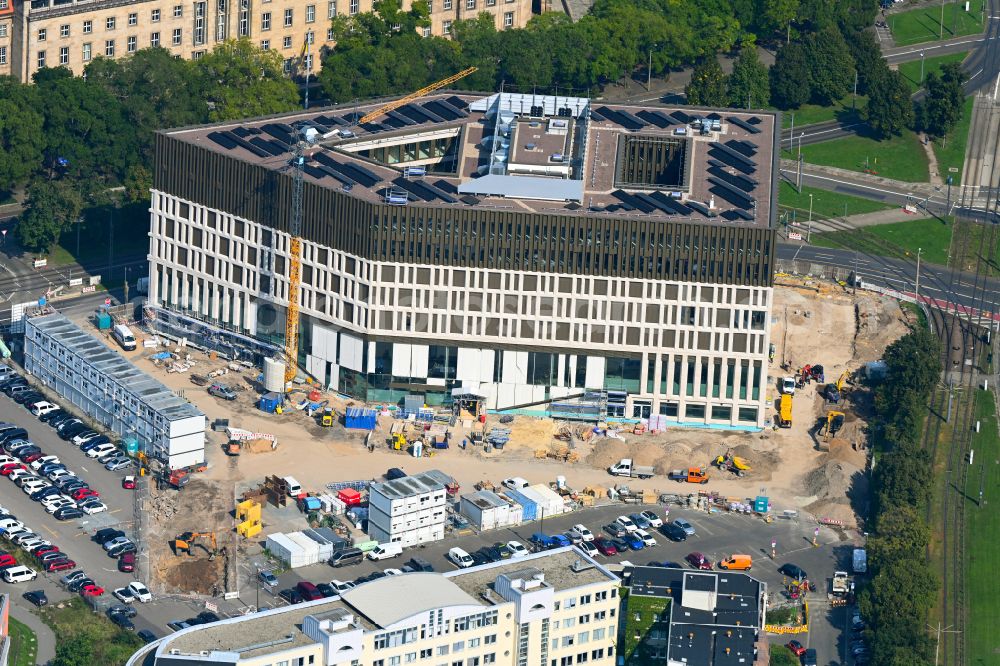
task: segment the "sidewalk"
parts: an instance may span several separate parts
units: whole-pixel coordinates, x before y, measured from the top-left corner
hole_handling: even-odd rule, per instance
[[[877,186],[894,189],[899,192],[907,192],[915,194],[931,195],[936,193],[941,189],[926,182],[913,182],[901,181],[858,171],[803,162],[803,175],[817,175],[840,179],[846,182],[869,186]],[[788,159],[780,159],[780,166],[782,170],[793,172],[797,171],[798,165],[796,160]]]
[[[30,628],[35,634],[38,646],[37,653],[37,664],[43,666],[55,659],[55,637],[53,631],[37,616],[26,609],[17,605],[12,597],[10,608],[10,613],[12,617]]]
[[[900,207],[892,209],[843,217],[836,217],[831,220],[816,218],[812,220],[812,233],[816,233],[836,231],[845,231],[845,225],[856,228],[903,222],[925,218],[920,214],[908,213]],[[802,231],[805,227],[805,222],[798,220],[798,226],[793,230]]]

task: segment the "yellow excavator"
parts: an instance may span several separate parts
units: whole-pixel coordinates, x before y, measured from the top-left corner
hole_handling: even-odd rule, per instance
[[[747,460],[741,457],[733,455],[732,452],[727,452],[726,454],[717,456],[713,463],[718,469],[731,472],[738,476],[742,476],[747,472],[751,471],[752,468]]]
[[[209,556],[209,560],[213,560],[218,552],[216,536],[215,532],[207,532],[203,533],[195,532],[184,532],[176,537],[172,543],[173,549],[176,555],[183,553],[193,555],[193,548],[196,546],[202,548]],[[211,546],[210,548],[200,541],[207,540]]]
[[[390,444],[392,449],[398,451],[406,451],[408,446],[408,442],[405,436],[402,432],[397,432],[392,434]]]
[[[323,411],[320,418],[320,425],[323,427],[332,427],[334,420],[334,412],[332,408],[326,407]]]
[[[845,418],[845,413],[838,411],[829,411],[827,415],[824,437],[828,440],[834,436],[843,426]]]

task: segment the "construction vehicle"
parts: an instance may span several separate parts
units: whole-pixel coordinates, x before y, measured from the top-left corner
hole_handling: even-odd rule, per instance
[[[738,476],[742,476],[747,472],[753,470],[748,462],[743,458],[733,455],[731,451],[723,455],[719,455],[713,462],[714,466],[724,471],[728,471]]]
[[[291,238],[289,247],[290,263],[288,295],[288,303],[286,313],[285,340],[285,383],[291,382],[297,375],[299,324],[299,297],[301,285],[301,252],[302,240],[301,236],[302,220],[302,198],[305,158],[305,148],[315,141],[307,141],[306,137],[315,137],[317,131],[312,127],[312,134],[303,131],[303,139],[296,142],[292,163],[294,173],[292,195],[292,207],[290,219],[289,234]]]
[[[825,382],[825,375],[823,365],[811,365],[807,364],[800,369],[796,374],[797,384],[800,387],[813,381],[820,383]]]
[[[214,559],[218,551],[215,532],[184,532],[176,537],[171,544],[176,555],[183,553],[194,556],[193,549],[196,545],[205,551],[209,556],[210,560]],[[200,541],[206,540],[210,543],[211,549]]]
[[[185,470],[174,470],[164,469],[158,477],[159,484],[161,489],[165,486],[171,487],[177,490],[181,490],[190,480],[190,474]]]
[[[827,439],[833,437],[843,426],[845,419],[845,413],[838,411],[829,411],[827,415],[824,435]]]
[[[784,428],[790,428],[792,425],[792,408],[793,400],[792,395],[785,393],[787,394],[782,394],[779,402],[778,419],[778,426]]]
[[[682,482],[704,484],[709,481],[709,476],[706,471],[699,467],[691,467],[686,470],[674,470],[669,473],[668,478],[677,482]]]
[[[408,440],[402,432],[396,432],[391,435],[390,444],[391,448],[396,451],[406,451],[408,447]]]
[[[228,456],[238,456],[241,454],[242,444],[240,441],[230,440],[223,447],[224,453]]]
[[[368,123],[391,111],[404,106],[417,99],[457,81],[477,71],[478,67],[470,67],[456,74],[431,84],[406,96],[386,104],[368,113],[359,120],[359,124],[363,124]]]
[[[832,583],[832,592],[834,595],[841,596],[846,595],[850,590],[850,579],[848,573],[843,571],[837,571],[833,574]]]
[[[655,474],[653,466],[640,466],[634,465],[633,459],[625,458],[608,468],[609,473],[616,476],[620,476],[644,479],[652,478]]]
[[[323,409],[320,418],[320,425],[323,427],[332,427],[334,420],[334,412],[332,408],[328,407]]]

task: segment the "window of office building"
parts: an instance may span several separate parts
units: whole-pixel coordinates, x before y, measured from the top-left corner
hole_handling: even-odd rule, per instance
[[[513,12],[504,12],[504,27],[508,28],[513,26],[514,22],[514,16]]]
[[[205,31],[205,24],[206,2],[203,1],[194,3],[194,30],[193,39],[195,45],[204,44],[206,40]]]
[[[266,50],[270,49],[270,41],[268,40],[261,40],[260,45],[261,49]]]
[[[443,0],[443,9],[446,10],[451,10],[453,5],[453,0]]]
[[[128,16],[128,25],[131,26],[136,26],[137,24],[137,13],[129,13]]]
[[[7,64],[7,46],[0,46],[0,64]]]
[[[46,51],[39,51],[37,55],[37,67],[40,69],[46,66]]]
[[[92,32],[92,25],[93,25],[91,20],[85,20],[83,23],[83,33],[88,34]]]
[[[82,56],[83,62],[89,62],[92,57],[92,43],[84,43],[82,46]]]
[[[150,46],[154,48],[159,47],[160,43],[160,32],[153,32],[150,36]]]
[[[182,41],[182,28],[174,28],[172,35],[172,45],[177,46],[181,45]]]
[[[215,38],[216,41],[225,41],[227,29],[226,31],[227,4],[226,0],[216,0],[216,15]]]
[[[306,22],[309,23],[315,22],[316,15],[315,9],[315,5],[306,5]]]
[[[337,9],[336,0],[329,0],[328,5],[328,18],[331,19],[337,17]]]
[[[69,65],[69,47],[60,47],[60,53],[59,57],[60,65]]]
[[[469,10],[474,10],[476,7],[476,0],[466,0],[466,9]]]
[[[283,39],[283,48],[287,49],[292,47],[292,37],[290,36],[284,36]]]
[[[160,20],[160,11],[159,9],[155,9],[151,11],[151,22],[159,22]]]
[[[359,0],[350,0],[349,11],[349,15],[356,15],[359,11]]]
[[[334,39],[334,32],[333,28],[328,28],[327,31],[326,36],[326,40],[329,41],[333,41]]]
[[[442,26],[443,32],[443,34],[447,35],[450,34],[452,25],[452,21],[444,21]]]
[[[265,12],[261,14],[261,31],[269,31],[271,28],[271,12]]]
[[[183,16],[183,5],[175,5],[173,8],[173,14],[174,18],[179,18]]]
[[[37,40],[40,42],[46,41],[47,37],[47,30],[43,28],[44,29],[39,29],[37,33]]]
[[[291,27],[293,24],[293,8],[286,8],[284,11],[284,18],[283,23],[284,27]]]
[[[238,28],[240,37],[245,37],[250,35],[251,5],[250,0],[240,0],[239,28]]]
[[[105,47],[105,55],[108,57],[113,57],[115,54],[115,40],[107,40]]]
[[[64,24],[60,26],[60,37],[65,38],[70,36],[70,24]]]
[[[6,23],[0,23],[0,37],[7,37],[8,33],[8,28]]]
[[[114,30],[116,26],[116,17],[106,17],[106,30]]]
[[[127,39],[127,52],[134,53],[137,49],[137,36],[129,36]]]

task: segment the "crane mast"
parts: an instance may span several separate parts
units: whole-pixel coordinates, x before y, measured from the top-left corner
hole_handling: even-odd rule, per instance
[[[290,234],[290,264],[288,298],[288,304],[286,312],[285,341],[285,355],[286,359],[285,382],[293,381],[297,373],[299,325],[299,296],[301,285],[301,249],[302,203],[305,141],[296,142],[293,159],[293,183]]]

